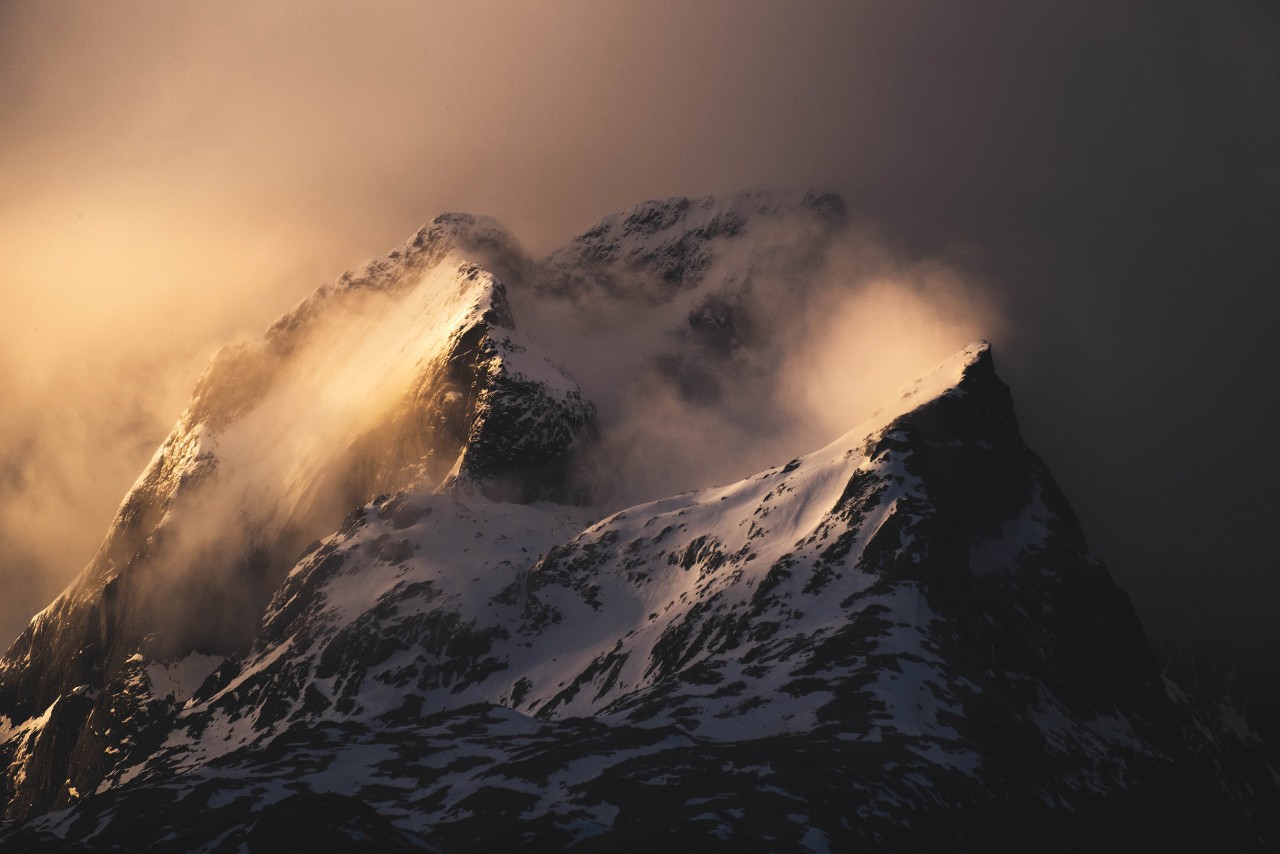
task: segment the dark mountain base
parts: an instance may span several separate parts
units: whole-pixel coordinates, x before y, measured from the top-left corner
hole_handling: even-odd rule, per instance
[[[212,852],[339,851],[691,851],[1044,852],[1184,850],[1274,851],[1242,831],[1229,805],[1184,787],[1177,777],[1143,783],[1117,797],[1076,798],[1070,811],[1014,790],[997,795],[965,773],[941,774],[900,765],[902,745],[850,742],[838,731],[725,743],[699,741],[671,728],[608,727],[589,720],[534,722],[497,707],[472,707],[406,727],[370,728],[352,725],[295,726],[266,746],[231,756],[199,772],[152,783],[127,784],[86,800],[59,830],[72,844],[45,830],[12,828],[0,843],[0,850]],[[345,780],[361,792],[358,798],[322,789]],[[1026,756],[1028,768],[1044,757]]]

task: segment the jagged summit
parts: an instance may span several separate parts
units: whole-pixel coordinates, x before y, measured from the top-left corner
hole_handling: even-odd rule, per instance
[[[987,396],[991,406],[1006,406],[1012,416],[1012,399],[1006,387],[996,374],[991,344],[985,340],[978,340],[966,346],[902,388],[900,395],[889,405],[876,412],[868,423],[853,428],[850,433],[863,435],[901,415],[932,400],[952,395],[965,395],[973,391]],[[847,441],[847,434],[836,443]]]
[[[940,390],[970,384],[997,381],[991,344],[985,340],[978,340],[968,345],[938,364],[936,368],[918,377],[903,393],[903,400],[925,400],[942,394]]]
[[[539,281],[544,289],[561,295],[580,298],[598,290],[620,297],[659,303],[694,289],[727,298],[746,286],[761,264],[770,272],[799,263],[804,270],[821,259],[826,243],[847,225],[845,202],[834,193],[811,191],[803,193],[791,191],[747,191],[723,196],[692,199],[681,197],[646,202],[604,218],[548,257]]]
[[[847,210],[844,200],[834,193],[811,190],[805,192],[752,190],[720,196],[696,198],[676,197],[640,203],[625,211],[607,216],[572,240],[551,257],[577,256],[594,262],[643,264],[663,258],[663,247],[686,242],[736,238],[769,222],[780,222],[789,225],[811,220],[827,230],[839,230],[847,224]],[[702,269],[695,265],[688,268],[661,267],[666,279],[674,284],[695,284]]]
[[[460,263],[471,263],[493,274],[499,283],[521,280],[529,275],[532,262],[514,237],[496,220],[490,217],[459,213],[445,213],[438,216],[385,256],[341,275],[335,282],[322,286],[275,322],[267,331],[266,338],[278,349],[288,349],[295,336],[324,314],[347,309],[371,293],[396,294],[416,284],[419,276],[442,263],[450,255]],[[514,323],[503,293],[496,308],[503,313],[496,320],[501,325],[513,327]]]

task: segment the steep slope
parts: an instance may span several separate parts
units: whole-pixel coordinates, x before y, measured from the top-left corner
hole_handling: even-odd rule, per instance
[[[594,432],[595,411],[564,372],[534,353],[515,328],[504,284],[491,271],[523,276],[529,264],[512,239],[492,220],[445,214],[385,258],[322,288],[274,325],[260,342],[223,348],[202,375],[188,408],[125,500],[100,551],[76,582],[32,622],[0,663],[0,719],[17,733],[0,747],[7,818],[20,817],[58,806],[95,787],[136,731],[138,708],[124,702],[135,654],[168,662],[194,652],[222,655],[250,641],[269,597],[306,543],[332,530],[348,511],[380,493],[411,487],[524,500],[573,497],[565,477],[574,447]]]
[[[995,374],[988,346],[969,347],[909,388],[896,407],[820,450],[737,483],[630,508],[572,535],[583,519],[569,510],[407,492],[369,503],[301,561],[277,590],[250,651],[230,657],[199,687],[140,655],[132,661],[131,691],[182,707],[161,738],[138,744],[93,798],[33,822],[14,838],[236,851],[291,815],[319,827],[352,820],[369,835],[402,834],[399,844],[456,850],[517,844],[580,850],[638,850],[672,842],[708,850],[1122,850],[1172,844],[1266,851],[1275,838],[1276,780],[1262,762],[1224,768],[1162,681],[1129,603],[1087,549],[1077,522],[1042,462],[1021,440],[1008,390]],[[364,815],[344,798],[377,808]]]

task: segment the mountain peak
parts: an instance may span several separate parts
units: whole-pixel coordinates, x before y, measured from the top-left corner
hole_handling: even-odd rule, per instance
[[[1007,387],[996,373],[991,344],[985,340],[977,340],[957,351],[900,389],[892,401],[874,413],[867,421],[852,428],[832,445],[838,445],[884,429],[893,422],[919,409],[926,408],[945,398],[967,398],[973,396],[982,397],[989,404],[1012,411],[1012,398]]]
[[[832,229],[843,227],[847,221],[847,208],[843,199],[835,193],[815,190],[804,191],[767,189],[753,189],[720,195],[694,198],[673,197],[642,202],[622,212],[605,217],[576,240],[586,240],[598,236],[603,231],[617,231],[626,236],[643,236],[686,232],[708,237],[736,237],[757,220],[813,219]]]
[[[729,194],[696,198],[678,197],[648,201],[603,218],[546,259],[540,280],[543,289],[564,295],[580,295],[597,290],[650,302],[661,302],[682,291],[716,288],[733,279],[742,288],[761,261],[806,270],[823,257],[828,242],[847,225],[847,205],[837,194],[821,191],[749,190]]]
[[[511,280],[527,273],[530,261],[520,244],[501,223],[492,217],[458,212],[446,212],[437,216],[421,228],[400,247],[390,253],[392,260],[401,254],[407,257],[425,256],[433,261],[449,251],[454,251],[491,270],[501,279]]]
[[[919,402],[947,393],[951,388],[963,394],[971,387],[997,379],[991,345],[987,340],[978,340],[966,346],[941,362],[934,368],[917,378],[903,393],[903,400]]]

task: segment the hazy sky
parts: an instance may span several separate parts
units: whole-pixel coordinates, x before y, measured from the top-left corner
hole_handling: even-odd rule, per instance
[[[204,361],[220,342],[259,330],[312,288],[394,245],[442,210],[496,215],[534,252],[546,251],[605,213],[647,198],[720,192],[752,186],[817,186],[842,192],[854,214],[905,257],[940,258],[970,271],[1007,314],[996,362],[1014,390],[1024,430],[1074,502],[1092,543],[1154,629],[1214,634],[1279,633],[1280,565],[1271,531],[1277,514],[1280,298],[1280,6],[1273,2],[1162,3],[593,2],[210,4],[0,3],[0,629],[9,637],[89,559],[121,498],[176,418]]]

